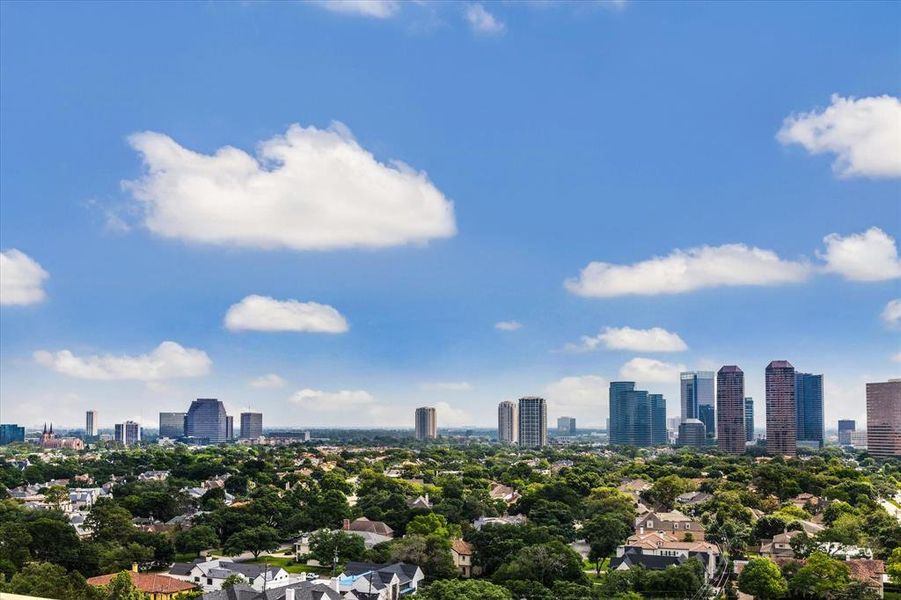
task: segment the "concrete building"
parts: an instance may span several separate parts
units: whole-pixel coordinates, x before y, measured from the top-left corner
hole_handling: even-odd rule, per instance
[[[416,409],[415,414],[415,439],[420,440],[429,440],[437,438],[437,415],[435,407],[421,407]]]
[[[683,420],[692,418],[701,420],[705,425],[707,436],[713,438],[716,433],[716,426],[714,404],[715,400],[714,385],[714,371],[697,371],[695,372],[684,372],[680,374],[681,392],[681,415]]]
[[[901,457],[901,379],[892,379],[886,382],[866,383],[867,415],[867,449],[870,454],[881,457]]]
[[[141,428],[138,422],[131,421],[127,421],[124,423],[119,423],[115,424],[114,429],[115,433],[114,438],[115,441],[124,445],[125,446],[131,446],[141,441]]]
[[[523,397],[518,400],[518,418],[519,446],[525,448],[543,447],[547,442],[547,411],[545,399],[538,397]]]
[[[97,419],[98,414],[96,410],[88,410],[86,413],[85,437],[92,438],[97,436],[98,432],[98,417]]]
[[[677,445],[683,446],[700,448],[706,446],[706,426],[698,419],[686,419],[679,425]]]
[[[796,456],[796,413],[795,390],[795,369],[787,360],[777,360],[770,363],[765,370],[767,452],[773,455]]]
[[[651,445],[656,446],[668,444],[668,439],[666,419],[666,400],[662,394],[649,394],[648,397],[650,403],[651,413]]]
[[[746,442],[753,442],[755,438],[754,431],[754,402],[752,397],[744,397],[745,422]]]
[[[823,406],[824,402],[823,385],[823,376],[804,373],[795,373],[796,435],[797,443],[805,442],[808,446],[822,447],[824,442],[824,425]]]
[[[856,428],[856,420],[838,420],[838,444],[844,446],[851,445],[851,432],[854,432]]]
[[[0,445],[4,445],[12,443],[24,442],[25,438],[25,428],[16,424],[0,424]]]
[[[557,431],[559,435],[576,435],[576,419],[572,417],[568,417],[564,416],[557,419]]]
[[[514,443],[518,442],[518,410],[517,403],[510,401],[501,401],[498,406],[498,441],[506,443]]]
[[[235,438],[234,431],[234,423],[233,416],[226,415],[226,440],[232,440]]]
[[[223,403],[217,399],[209,398],[200,398],[193,401],[185,418],[185,436],[198,443],[218,444],[227,441],[227,416]]]
[[[186,413],[182,412],[159,412],[159,438],[179,439],[185,435],[185,425]]]
[[[256,412],[244,412],[240,414],[240,439],[256,439],[262,437],[263,423],[263,417],[262,413]]]
[[[648,447],[665,442],[666,418],[665,399],[660,394],[650,394],[644,390],[636,390],[634,382],[619,381],[609,383],[609,408],[610,412],[609,441],[611,445],[628,445],[640,447]]]
[[[728,453],[739,454],[744,453],[747,437],[744,410],[744,376],[742,370],[734,365],[724,365],[717,373],[716,403],[717,421],[717,437],[720,450]]]

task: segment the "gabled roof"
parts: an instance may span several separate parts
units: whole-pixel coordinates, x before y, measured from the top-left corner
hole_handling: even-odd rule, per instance
[[[380,521],[372,521],[364,517],[360,517],[349,524],[348,530],[353,531],[366,531],[386,536],[393,536],[393,529],[385,523]]]
[[[472,545],[465,541],[461,539],[454,539],[452,542],[452,550],[458,554],[463,555],[473,555],[473,549]]]
[[[155,573],[141,573],[130,571],[125,571],[130,577],[135,587],[139,590],[145,593],[170,593],[182,592],[194,589],[195,585],[163,574]],[[96,586],[104,586],[109,584],[110,582],[118,573],[97,576],[87,579],[88,584]]]
[[[685,561],[684,557],[663,556],[634,553],[626,553],[622,556],[613,558],[610,563],[610,568],[614,570],[623,565],[629,568],[640,565],[648,569],[655,570],[662,570],[668,567],[681,564]]]

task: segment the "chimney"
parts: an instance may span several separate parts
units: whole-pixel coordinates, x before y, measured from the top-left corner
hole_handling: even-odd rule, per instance
[[[291,588],[287,588],[286,590],[285,588],[285,593],[284,600],[295,600],[295,589]]]
[[[350,520],[346,518],[343,521],[343,529],[345,530],[349,530],[350,526]]]
[[[138,564],[137,562],[133,562],[131,567],[131,571],[137,573],[138,571]]]
[[[644,527],[642,527],[644,526],[640,527],[640,529],[639,533],[643,535],[644,533]]]

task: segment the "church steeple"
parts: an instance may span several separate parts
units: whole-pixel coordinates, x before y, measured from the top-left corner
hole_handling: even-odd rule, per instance
[[[43,426],[43,432],[41,433],[46,434],[47,432],[47,426],[46,421]]]

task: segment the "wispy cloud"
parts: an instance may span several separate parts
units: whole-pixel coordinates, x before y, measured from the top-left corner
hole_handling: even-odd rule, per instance
[[[470,383],[463,381],[457,382],[428,382],[420,384],[419,388],[424,391],[468,391],[472,389],[472,387]]]
[[[344,316],[331,306],[312,302],[300,302],[296,300],[277,300],[270,297],[252,295],[229,307],[224,320],[226,328],[232,331],[245,331],[327,333],[336,334],[348,331],[349,326]]]
[[[92,380],[129,380],[152,381],[174,378],[205,376],[210,370],[212,362],[204,351],[192,348],[186,348],[175,342],[165,341],[149,353],[135,356],[125,355],[95,355],[84,357],[75,356],[69,349],[53,352],[41,350],[34,353],[34,358],[37,363],[60,373],[73,377]]]
[[[500,321],[494,324],[495,329],[502,331],[515,331],[521,329],[523,326],[523,324],[519,322],[514,320],[508,321]]]
[[[499,35],[504,33],[506,28],[505,24],[488,11],[482,4],[476,3],[467,5],[464,9],[464,16],[470,27],[476,33],[486,35]]]
[[[564,351],[575,352],[585,352],[603,348],[614,350],[627,350],[639,352],[680,352],[688,349],[686,344],[679,335],[658,327],[647,329],[636,329],[629,327],[616,328],[608,327],[596,336],[581,336],[579,343],[569,343],[564,347]]]

